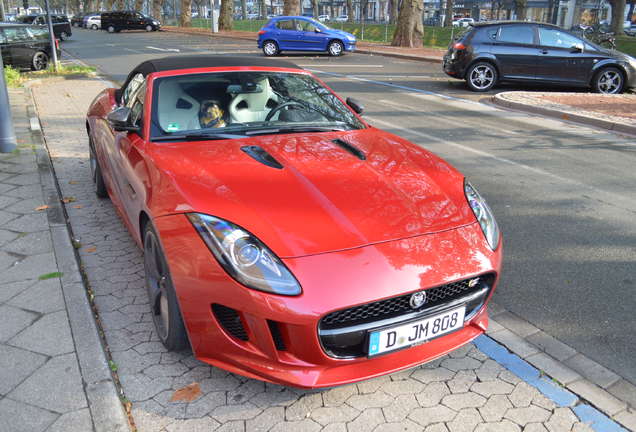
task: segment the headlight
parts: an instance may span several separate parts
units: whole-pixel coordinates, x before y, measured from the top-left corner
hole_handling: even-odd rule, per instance
[[[467,200],[479,223],[488,243],[492,250],[495,250],[498,246],[500,234],[498,226],[491,210],[483,198],[479,194],[475,188],[467,181],[465,181],[464,187]]]
[[[153,21],[154,26],[155,25],[159,25],[159,22],[157,21]]]
[[[253,235],[232,223],[212,216],[195,213],[190,213],[188,217],[218,261],[229,274],[240,283],[251,288],[271,293],[285,295],[297,295],[301,293],[301,287],[294,277],[277,256]]]

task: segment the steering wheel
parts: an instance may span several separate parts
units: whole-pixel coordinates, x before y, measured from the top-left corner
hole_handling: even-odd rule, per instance
[[[304,104],[296,101],[289,101],[281,104],[273,108],[266,116],[265,121],[268,122],[273,118],[273,116],[284,108],[291,106],[299,106],[303,108],[303,109],[307,109],[315,111],[324,116],[319,110],[309,105]]]

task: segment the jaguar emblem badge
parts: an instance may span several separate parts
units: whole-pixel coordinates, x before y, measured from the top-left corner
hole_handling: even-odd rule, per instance
[[[426,301],[426,292],[422,291],[414,293],[413,293],[410,298],[409,304],[412,309],[417,309],[423,305]]]

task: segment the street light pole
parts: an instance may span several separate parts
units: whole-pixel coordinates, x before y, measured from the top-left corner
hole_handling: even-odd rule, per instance
[[[58,68],[57,48],[56,48],[54,31],[53,29],[52,18],[50,13],[49,2],[48,0],[45,0],[45,5],[47,18],[47,22],[49,34],[49,40],[51,45],[52,57],[54,69],[56,72]]]
[[[7,89],[4,74],[4,67],[2,57],[2,51],[0,47],[0,153],[11,153],[16,147],[17,143],[12,121]]]

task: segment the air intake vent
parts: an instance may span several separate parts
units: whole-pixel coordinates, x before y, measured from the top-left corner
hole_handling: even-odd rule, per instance
[[[278,323],[275,321],[267,320],[270,331],[275,345],[277,350],[281,350],[282,351],[286,350],[286,346],[281,333]]]
[[[361,160],[366,160],[366,155],[359,149],[353,145],[341,139],[335,139],[331,141],[336,144],[352,154],[356,157]]]
[[[243,341],[248,341],[248,336],[239,315],[237,311],[231,308],[218,304],[213,304],[212,307],[213,312],[217,320],[225,330],[227,332],[232,336]]]
[[[258,146],[244,146],[240,148],[243,151],[254,159],[263,164],[277,169],[283,169],[283,165],[281,164],[271,155],[264,149]]]

